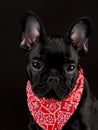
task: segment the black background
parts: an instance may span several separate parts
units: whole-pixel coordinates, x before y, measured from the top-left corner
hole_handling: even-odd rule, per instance
[[[1,78],[0,85],[0,130],[27,130],[27,126],[29,113],[27,107],[26,102],[25,85],[27,80],[26,71],[26,57],[19,47],[20,25],[20,21],[25,11],[30,10],[31,10],[37,14],[43,22],[45,28],[48,34],[50,33],[55,34],[65,35],[69,26],[73,23],[73,21],[81,17],[86,16],[90,17],[93,23],[93,34],[91,38],[91,42],[89,52],[82,60],[81,63],[84,69],[85,73],[90,85],[90,87],[95,96],[98,98],[97,92],[98,90],[98,79],[97,75],[98,71],[98,39],[97,33],[98,35],[98,0],[64,0],[24,0],[19,0],[21,1],[15,0],[0,0],[0,61],[1,59],[0,66],[0,80]]]

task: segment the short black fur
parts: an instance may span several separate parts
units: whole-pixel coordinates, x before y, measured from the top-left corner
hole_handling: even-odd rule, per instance
[[[55,98],[55,99],[60,101],[64,99],[73,89],[76,83],[79,67],[79,61],[88,51],[88,46],[90,35],[92,31],[91,23],[89,19],[85,17],[78,20],[71,26],[68,32],[65,36],[51,36],[47,35],[41,22],[37,16],[33,13],[29,12],[23,19],[22,24],[22,36],[21,47],[27,55],[27,69],[28,79],[30,80],[32,87],[33,92],[40,98],[44,97],[47,98]],[[85,78],[84,85],[84,89],[82,97],[77,109],[75,112],[68,121],[66,125],[64,126],[62,130],[98,130],[98,102],[95,97],[94,98],[90,92],[89,87],[89,86],[86,79]],[[29,125],[29,130],[42,130],[34,120],[32,116]]]

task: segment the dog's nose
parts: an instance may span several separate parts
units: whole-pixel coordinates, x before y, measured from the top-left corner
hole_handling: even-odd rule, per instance
[[[55,76],[50,76],[47,81],[48,83],[52,83],[57,84],[59,82],[59,78]]]

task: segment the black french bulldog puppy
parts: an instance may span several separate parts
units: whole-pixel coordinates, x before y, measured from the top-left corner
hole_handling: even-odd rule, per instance
[[[22,21],[22,33],[21,48],[26,52],[28,61],[27,66],[28,79],[30,80],[32,87],[32,91],[40,98],[44,97],[47,98],[53,98],[60,101],[64,99],[74,88],[76,81],[78,73],[79,67],[79,61],[88,51],[88,44],[90,35],[92,31],[91,24],[90,20],[89,19],[85,17],[78,20],[74,22],[65,36],[51,36],[47,35],[42,24],[40,20],[34,13],[30,12],[25,15],[25,16]],[[89,87],[89,86],[86,79],[84,79],[84,88],[80,103],[79,104],[76,110],[66,124],[62,129],[63,130],[98,130],[98,102],[95,97],[94,98],[90,92]],[[29,130],[42,130],[42,129],[32,118],[30,123],[29,126]]]

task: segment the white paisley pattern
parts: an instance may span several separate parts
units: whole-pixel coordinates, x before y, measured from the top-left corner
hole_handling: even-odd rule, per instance
[[[28,107],[31,113],[31,114],[38,125],[45,130],[61,130],[62,128],[67,122],[77,108],[78,105],[80,101],[83,90],[84,84],[84,76],[82,68],[80,66],[80,69],[78,73],[78,76],[75,87],[74,88],[66,98],[61,101],[58,101],[54,99],[38,98],[32,91],[30,81],[27,82],[26,92],[27,96],[27,101]]]

